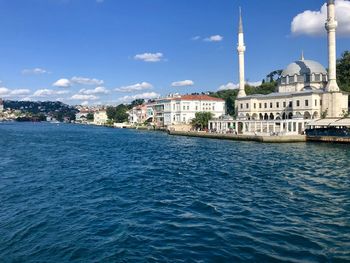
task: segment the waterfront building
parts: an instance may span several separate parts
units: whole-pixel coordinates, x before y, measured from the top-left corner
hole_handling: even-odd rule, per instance
[[[4,110],[3,100],[0,98],[0,112],[3,112]]]
[[[145,123],[148,119],[148,108],[146,104],[142,104],[134,107],[129,111],[128,112],[129,116],[128,119],[129,123],[134,125],[137,124],[141,124]]]
[[[340,91],[336,79],[336,32],[337,24],[335,12],[334,0],[329,0],[327,6],[328,14],[325,26],[328,34],[328,71],[317,61],[305,59],[303,53],[300,59],[288,65],[283,71],[278,81],[277,91],[267,95],[254,95],[246,96],[244,89],[244,53],[246,49],[244,42],[243,24],[241,13],[239,20],[238,43],[237,49],[239,58],[239,92],[235,103],[236,109],[236,120],[233,126],[238,133],[253,134],[259,133],[300,134],[304,132],[306,125],[311,119],[330,118],[341,118],[348,110],[348,104],[349,94]],[[220,120],[214,120],[208,125],[214,129],[219,127]]]
[[[106,124],[108,120],[107,113],[105,109],[100,109],[94,112],[94,119],[93,124],[98,125],[104,125]]]
[[[76,112],[75,119],[77,120],[74,120],[78,123],[86,123],[87,121],[87,115],[92,111],[81,109],[83,110],[80,110],[77,114]]]
[[[153,108],[154,122],[157,126],[166,127],[177,125],[189,125],[195,117],[196,113],[201,112],[211,112],[214,118],[218,118],[226,114],[226,105],[224,100],[219,98],[212,97],[207,95],[179,95],[175,94],[166,98],[156,100],[153,104]]]

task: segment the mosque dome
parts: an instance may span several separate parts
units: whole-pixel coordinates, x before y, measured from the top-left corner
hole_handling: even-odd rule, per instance
[[[282,73],[282,77],[298,75],[304,75],[319,74],[326,75],[327,73],[326,69],[319,63],[315,61],[311,60],[303,60],[303,59],[294,62],[288,65],[286,69],[284,69]]]

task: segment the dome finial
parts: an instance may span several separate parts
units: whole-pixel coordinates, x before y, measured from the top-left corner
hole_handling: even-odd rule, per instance
[[[304,51],[302,49],[301,56],[301,61],[304,61],[305,60],[304,55]]]

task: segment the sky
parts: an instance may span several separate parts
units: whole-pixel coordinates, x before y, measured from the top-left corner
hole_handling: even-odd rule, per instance
[[[326,11],[325,0],[302,1],[298,0],[142,0],[0,0],[0,97],[7,99],[30,100],[59,100],[71,105],[78,104],[86,105],[103,104],[114,105],[128,102],[138,98],[153,98],[173,93],[183,94],[197,92],[215,91],[226,88],[237,89],[238,77],[237,34],[238,26],[238,9],[242,6],[246,50],[246,81],[257,86],[270,71],[284,68],[290,63],[299,59],[303,50],[306,58],[318,61],[327,68],[327,40],[324,28]],[[350,48],[350,0],[336,0],[339,25],[337,39],[337,56]]]

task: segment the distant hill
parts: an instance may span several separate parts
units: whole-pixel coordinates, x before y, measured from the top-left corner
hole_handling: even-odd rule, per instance
[[[4,100],[4,107],[5,109],[9,108],[13,110],[19,110],[24,113],[28,113],[28,114],[37,116],[41,115],[54,117],[56,120],[63,121],[65,117],[71,120],[75,120],[75,114],[79,111],[74,107],[68,105],[58,101],[48,101],[42,102],[26,101],[22,101]]]

